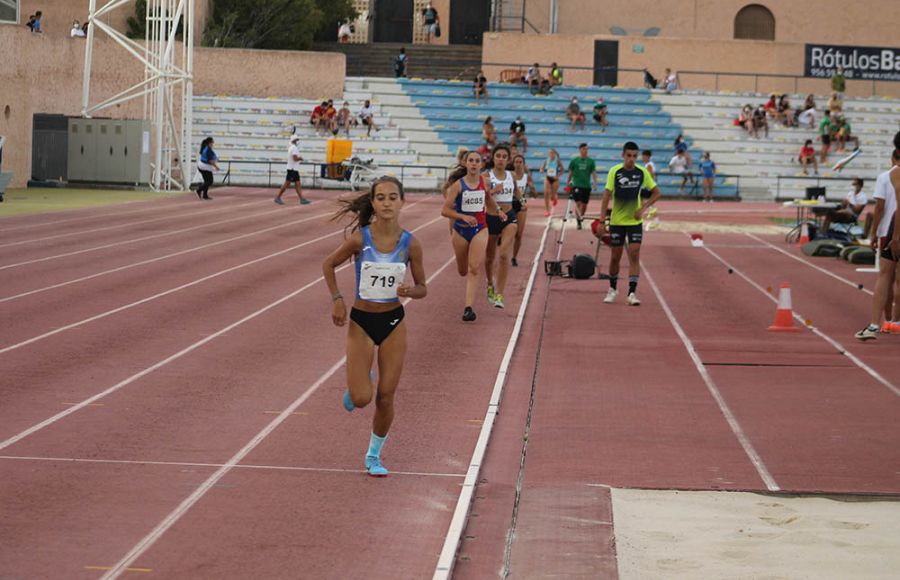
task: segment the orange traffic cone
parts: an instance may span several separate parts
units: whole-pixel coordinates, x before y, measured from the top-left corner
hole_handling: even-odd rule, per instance
[[[801,245],[808,243],[810,241],[809,234],[808,226],[807,222],[803,222],[801,226],[801,230],[800,235],[798,242]]]
[[[791,301],[790,285],[787,283],[782,283],[780,290],[779,299],[774,324],[767,329],[770,331],[793,332],[801,330],[794,326],[793,322],[792,299]]]

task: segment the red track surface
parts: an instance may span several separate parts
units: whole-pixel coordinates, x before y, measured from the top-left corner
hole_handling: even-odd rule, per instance
[[[372,417],[369,409],[348,416],[340,406],[344,333],[331,324],[320,269],[321,260],[340,240],[340,227],[325,221],[333,194],[313,193],[310,207],[273,207],[268,190],[217,190],[210,205],[190,199],[4,220],[0,240],[0,365],[0,577],[95,578],[119,561],[167,517],[177,515],[141,548],[130,567],[157,578],[428,578],[433,573],[529,272],[513,268],[505,312],[480,305],[475,326],[459,323],[463,285],[451,263],[446,221],[438,218],[439,199],[412,196],[403,223],[423,241],[430,284],[427,300],[409,305],[410,352],[398,397],[398,415],[383,456],[393,475],[385,480],[367,479],[360,468]],[[601,304],[606,282],[548,279],[541,274],[536,282],[455,571],[458,578],[491,578],[508,563],[511,576],[613,577],[617,574],[608,486],[698,489],[767,489],[643,276],[640,308]],[[751,445],[783,491],[900,493],[900,397],[810,331],[785,336],[767,333],[775,304],[703,249],[691,248],[685,235],[650,233],[643,261]],[[892,384],[900,384],[899,337],[886,337],[873,344],[853,344],[852,334],[867,318],[870,296],[742,235],[707,235],[709,248],[762,287],[792,282],[795,308]],[[542,221],[534,216],[519,260],[525,265],[538,247]],[[827,260],[814,263],[869,286],[874,278]],[[562,255],[590,250],[587,232],[572,232]],[[302,404],[270,433],[253,438],[301,396]],[[205,492],[203,482],[243,450],[248,451]],[[731,212],[726,221],[761,219],[752,213]],[[674,203],[672,212],[693,212],[700,204]],[[344,288],[350,288],[351,270],[338,275]]]

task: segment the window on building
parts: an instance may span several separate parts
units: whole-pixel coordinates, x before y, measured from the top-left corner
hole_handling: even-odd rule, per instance
[[[774,16],[770,10],[764,6],[757,4],[752,4],[746,6],[739,11],[735,17],[734,32],[734,39],[775,40],[775,20]]]
[[[0,23],[18,23],[19,0],[0,0]]]

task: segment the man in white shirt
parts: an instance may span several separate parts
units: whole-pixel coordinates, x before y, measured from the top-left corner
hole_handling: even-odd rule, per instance
[[[862,179],[857,177],[853,179],[852,184],[853,189],[849,192],[841,202],[841,207],[830,211],[825,216],[822,229],[823,232],[828,232],[832,223],[844,223],[855,224],[865,208],[867,201],[866,195],[862,190],[864,183]]]
[[[693,181],[692,173],[689,170],[689,163],[684,151],[685,150],[678,150],[675,156],[672,157],[668,165],[672,173],[678,175],[682,175],[683,178],[680,186],[679,193],[684,193],[684,188],[689,178]]]
[[[876,181],[874,196],[876,203],[874,213],[874,227],[871,235],[872,247],[876,249],[876,259],[880,260],[878,277],[874,289],[870,324],[854,336],[858,339],[864,341],[877,338],[878,332],[900,332],[900,312],[897,307],[897,289],[893,288],[898,278],[898,256],[892,250],[890,243],[891,226],[895,218],[900,190],[895,184],[900,182],[900,149],[894,149],[891,169],[880,174]],[[884,314],[884,325],[879,326]]]
[[[303,196],[300,177],[301,164],[303,160],[297,144],[300,138],[299,135],[292,135],[290,139],[290,145],[288,151],[286,178],[274,200],[275,204],[284,205],[282,197],[287,188],[293,183],[298,196],[300,205],[304,205],[312,203]]]
[[[374,121],[375,108],[371,104],[370,100],[366,100],[358,115],[361,121],[367,128],[367,132],[366,136],[369,137],[373,127],[376,131],[380,131]]]

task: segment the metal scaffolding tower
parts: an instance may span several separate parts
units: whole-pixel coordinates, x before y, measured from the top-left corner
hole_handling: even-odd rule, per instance
[[[83,88],[82,115],[87,118],[104,109],[139,98],[143,99],[144,119],[150,121],[151,187],[156,190],[187,190],[192,175],[191,150],[193,115],[193,92],[194,0],[147,0],[145,43],[140,43],[127,37],[104,22],[102,16],[133,1],[131,0],[99,0],[103,5],[97,8],[98,0],[89,0],[89,23],[86,46]],[[94,56],[94,39],[97,32],[103,32],[144,65],[144,81],[128,88],[101,102],[92,105],[90,101],[91,76]]]

